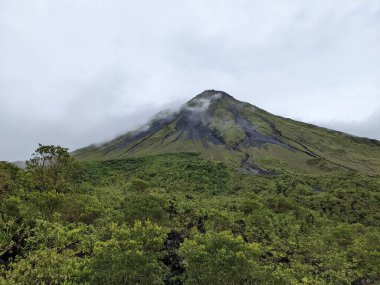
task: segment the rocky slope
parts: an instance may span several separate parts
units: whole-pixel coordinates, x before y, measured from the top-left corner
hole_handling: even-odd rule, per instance
[[[161,112],[145,126],[101,145],[92,145],[75,151],[72,155],[81,160],[104,160],[163,153],[190,152],[196,152],[206,159],[220,161],[247,173],[256,173],[270,175],[284,171],[328,172],[333,171],[355,171],[372,175],[380,174],[380,141],[357,137],[273,115],[248,103],[238,101],[223,91],[207,90],[196,96],[188,102],[177,112]]]

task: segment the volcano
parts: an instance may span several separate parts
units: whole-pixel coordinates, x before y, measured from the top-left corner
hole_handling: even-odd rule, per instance
[[[187,152],[198,153],[202,158],[221,162],[235,168],[244,173],[252,173],[266,175],[273,175],[277,173],[291,170],[305,172],[328,172],[335,171],[356,172],[375,175],[380,173],[380,141],[363,138],[274,115],[251,104],[237,100],[230,95],[222,91],[206,90],[189,101],[176,112],[163,111],[159,113],[146,125],[136,130],[127,133],[101,145],[94,144],[84,148],[76,150],[73,154],[78,160],[106,160],[169,153]]]

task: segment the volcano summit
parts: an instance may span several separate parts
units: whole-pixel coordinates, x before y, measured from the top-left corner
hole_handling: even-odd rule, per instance
[[[146,125],[134,131],[127,133],[101,145],[93,145],[77,150],[72,154],[79,160],[106,160],[165,153],[192,152],[199,153],[202,158],[222,162],[238,169],[243,172],[270,175],[290,169],[306,172],[354,171],[369,174],[375,174],[380,172],[380,141],[356,137],[344,133],[323,128],[274,115],[248,103],[239,101],[223,91],[206,90],[183,105],[178,112],[160,112]]]

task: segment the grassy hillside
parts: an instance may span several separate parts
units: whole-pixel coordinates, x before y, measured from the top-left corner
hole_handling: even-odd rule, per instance
[[[307,173],[350,172],[357,172],[374,175],[380,173],[380,142],[363,138],[359,138],[338,132],[276,116],[247,103],[241,102],[226,93],[212,90],[203,92],[183,106],[179,112],[157,117],[142,129],[128,133],[102,145],[93,145],[76,151],[72,154],[79,160],[101,160],[116,159],[166,153],[193,152],[200,153],[201,157],[210,160],[219,161],[244,172],[255,173],[281,173],[290,169]]]
[[[45,187],[37,177],[37,172],[30,170],[25,171],[8,164],[0,163],[0,201],[1,205],[0,228],[0,284],[377,284],[380,280],[380,210],[380,177],[356,173],[337,172],[308,174],[292,170],[276,176],[247,175],[219,162],[205,160],[194,152],[145,156],[114,160],[81,162],[70,169],[70,175],[60,176],[59,187]]]

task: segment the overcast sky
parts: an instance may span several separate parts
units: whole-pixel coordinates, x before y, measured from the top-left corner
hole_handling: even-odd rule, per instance
[[[276,114],[337,129],[361,136],[380,139],[380,0],[293,0],[227,0],[141,0],[137,1],[121,0],[0,0],[0,160],[16,160],[29,158],[38,143],[64,145],[72,150],[96,142],[101,142],[140,125],[160,109],[181,104],[206,89],[223,90],[240,100],[249,102]]]

